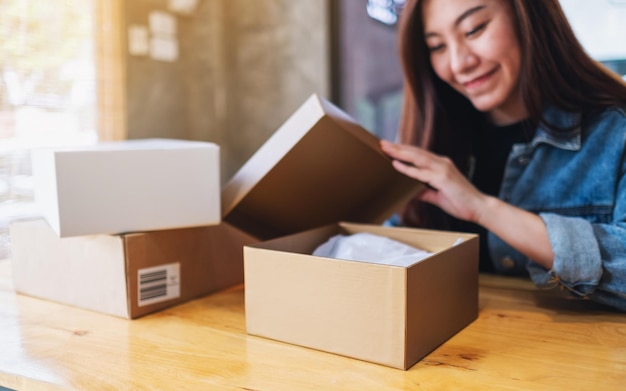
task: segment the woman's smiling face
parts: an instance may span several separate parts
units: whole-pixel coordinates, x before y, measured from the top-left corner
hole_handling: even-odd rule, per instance
[[[424,0],[422,4],[424,32],[426,44],[430,52],[430,60],[435,73],[443,80],[468,99],[477,110],[487,113],[492,122],[502,125],[512,123],[525,118],[527,113],[519,92],[519,79],[521,64],[521,49],[519,40],[515,30],[515,20],[512,8],[507,0]]]

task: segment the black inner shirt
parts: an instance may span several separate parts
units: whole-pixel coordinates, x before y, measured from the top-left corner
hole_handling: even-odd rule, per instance
[[[519,143],[528,143],[532,139],[533,133],[530,122],[525,120],[510,125],[502,126],[488,125],[476,130],[472,137],[472,155],[474,162],[473,175],[470,179],[477,189],[486,194],[498,197],[502,182],[507,159],[513,145]],[[494,267],[487,246],[487,231],[482,227],[473,223],[456,219],[452,220],[452,230],[475,233],[480,235],[480,256],[479,269],[483,272],[494,272]]]

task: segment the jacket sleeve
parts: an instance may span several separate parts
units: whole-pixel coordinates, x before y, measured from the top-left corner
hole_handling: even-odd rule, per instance
[[[532,261],[527,266],[531,278],[537,286],[546,287],[562,286],[578,296],[588,298],[626,311],[626,163],[622,157],[621,175],[618,184],[611,223],[596,224],[579,217],[571,217],[550,213],[539,213],[546,225],[555,257],[552,270],[547,270]]]

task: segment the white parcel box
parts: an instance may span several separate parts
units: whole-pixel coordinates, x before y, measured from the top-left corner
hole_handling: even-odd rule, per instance
[[[220,200],[219,148],[215,143],[161,139],[145,139],[102,143],[84,147],[35,149],[32,153],[35,201],[42,215],[60,237],[100,234],[112,234],[211,225],[221,222]]]

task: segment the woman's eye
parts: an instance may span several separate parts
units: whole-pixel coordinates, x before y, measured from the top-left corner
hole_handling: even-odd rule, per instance
[[[472,29],[466,33],[466,36],[469,37],[476,34],[484,29],[487,24],[486,22],[484,23],[482,23]]]
[[[434,52],[442,50],[444,47],[443,43],[438,45],[436,45],[428,46],[428,49],[431,53]]]

